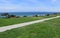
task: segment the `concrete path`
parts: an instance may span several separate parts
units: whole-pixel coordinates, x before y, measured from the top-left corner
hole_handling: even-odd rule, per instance
[[[55,18],[59,18],[60,16],[56,16],[56,17],[47,18],[40,20],[33,21],[29,22],[23,23],[12,25],[1,27],[0,28],[0,32],[3,32],[9,30],[20,27],[25,26],[32,24],[38,23],[41,22],[48,20],[55,19]]]

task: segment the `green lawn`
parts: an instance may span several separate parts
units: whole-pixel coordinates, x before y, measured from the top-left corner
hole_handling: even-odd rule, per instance
[[[43,19],[45,17],[21,17],[19,18],[0,18],[0,27],[3,26],[5,26],[15,24],[26,22],[33,21],[34,20]]]
[[[47,21],[40,23],[33,24],[28,26],[26,26],[19,28],[13,29],[5,32],[1,32],[0,34],[0,38],[60,38],[60,18],[56,19],[55,19]]]

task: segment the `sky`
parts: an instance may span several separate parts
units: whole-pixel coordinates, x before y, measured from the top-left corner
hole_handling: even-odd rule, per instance
[[[60,12],[60,0],[0,0],[0,12]]]

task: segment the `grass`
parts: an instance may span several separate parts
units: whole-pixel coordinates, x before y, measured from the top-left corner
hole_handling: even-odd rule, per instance
[[[19,28],[13,29],[5,32],[1,32],[0,34],[0,38],[60,38],[60,18],[56,19],[55,19],[43,22],[34,24],[27,26],[26,26]]]
[[[8,19],[4,18],[0,18],[0,27],[4,26],[8,26],[9,25],[21,23],[26,22],[32,21],[40,19],[43,19],[45,17],[21,17],[19,18],[6,18]]]
[[[45,18],[49,18],[51,16],[41,16],[39,17],[26,17],[14,18],[0,18],[0,27],[5,26],[16,24],[21,23],[32,21],[41,19]]]

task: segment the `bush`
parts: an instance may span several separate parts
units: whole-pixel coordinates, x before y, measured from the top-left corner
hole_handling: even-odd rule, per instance
[[[50,16],[50,14],[45,15],[48,16]]]
[[[26,17],[28,16],[24,16],[22,17]]]

